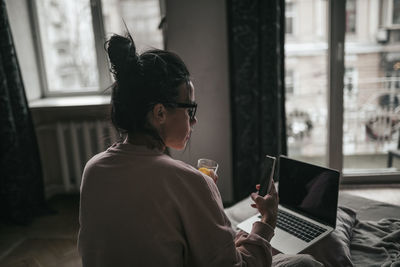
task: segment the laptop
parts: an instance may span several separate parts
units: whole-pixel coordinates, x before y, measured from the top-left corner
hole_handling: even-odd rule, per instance
[[[273,248],[285,254],[297,254],[322,239],[334,230],[336,226],[337,209],[340,173],[335,170],[300,161],[289,158],[285,156],[280,156],[278,169],[279,185],[278,191],[279,197],[278,214],[277,225],[275,230],[275,234],[270,243]],[[246,232],[250,233],[254,222],[260,220],[261,216],[259,213],[236,225],[238,228]]]

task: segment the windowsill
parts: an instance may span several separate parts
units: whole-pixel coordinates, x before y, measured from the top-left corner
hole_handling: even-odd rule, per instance
[[[384,174],[397,173],[399,172],[397,168],[393,167],[389,167],[391,168],[383,168],[359,169],[355,169],[345,168],[343,171],[344,176],[360,175],[371,174]]]
[[[390,30],[400,30],[400,25],[398,24],[391,24],[393,25],[389,25],[385,28],[387,29]]]
[[[341,179],[341,184],[390,184],[388,183],[400,184],[400,173],[397,171],[393,171],[392,169],[392,171],[377,173],[372,173],[344,174],[342,180]]]
[[[110,103],[110,96],[106,96],[82,96],[60,97],[54,97],[44,98],[36,100],[29,101],[29,107],[32,109],[40,108],[55,107],[66,107],[83,106],[87,106],[106,105]]]

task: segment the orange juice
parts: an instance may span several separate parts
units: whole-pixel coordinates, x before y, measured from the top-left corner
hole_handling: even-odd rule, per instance
[[[203,159],[199,159],[197,165],[198,170],[211,177],[212,173],[213,170],[216,175],[218,167],[218,163],[213,160],[207,159],[201,158]]]
[[[204,167],[200,167],[198,170],[209,176],[211,176],[211,169],[210,169]]]

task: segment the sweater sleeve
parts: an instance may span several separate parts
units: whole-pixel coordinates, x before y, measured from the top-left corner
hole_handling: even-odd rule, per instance
[[[221,198],[218,189],[212,179],[205,175],[201,178],[196,180],[194,187],[190,190],[185,209],[182,213],[182,218],[186,241],[188,246],[187,265],[190,266],[226,267],[231,266],[271,266],[272,259],[271,248],[269,242],[273,235],[273,229],[267,224],[260,222],[254,223],[251,233],[249,234],[242,232],[236,233],[231,227],[229,220],[224,212]]]

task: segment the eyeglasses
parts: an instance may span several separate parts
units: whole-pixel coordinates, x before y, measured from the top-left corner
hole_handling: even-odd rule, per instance
[[[197,103],[194,102],[190,103],[170,102],[172,103],[162,103],[165,105],[178,108],[188,108],[188,114],[190,118],[190,121],[194,121],[197,109]]]

